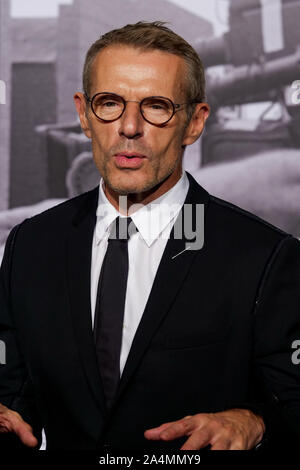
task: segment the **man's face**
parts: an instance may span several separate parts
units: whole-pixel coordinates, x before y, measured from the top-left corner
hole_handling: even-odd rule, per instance
[[[81,109],[81,120],[82,126],[87,136],[91,138],[94,160],[107,186],[118,194],[143,193],[148,191],[160,184],[165,186],[163,193],[170,188],[181,176],[182,166],[183,145],[190,143],[187,128],[186,106],[181,110],[176,112],[172,119],[165,125],[160,127],[151,124],[145,121],[140,113],[139,104],[135,102],[128,102],[122,117],[112,122],[101,122],[93,113],[89,106],[86,111],[85,117],[82,116],[82,110],[85,106],[81,97],[81,104],[76,106]],[[182,58],[175,55],[156,50],[150,51],[145,51],[122,45],[106,47],[97,55],[92,65],[90,97],[99,92],[111,92],[122,96],[125,100],[140,101],[145,97],[154,96],[163,96],[169,98],[175,103],[182,103],[186,102],[184,87],[185,64]],[[133,160],[129,158],[135,155],[139,156]]]

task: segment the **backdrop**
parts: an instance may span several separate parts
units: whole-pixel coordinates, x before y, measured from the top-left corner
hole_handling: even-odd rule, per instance
[[[213,109],[203,136],[194,145],[187,148],[183,164],[208,191],[251,211],[296,236],[300,237],[300,135],[299,131],[300,109],[300,81],[299,58],[300,31],[298,24],[300,17],[300,0],[150,0],[26,0],[0,0],[0,110],[1,128],[0,151],[0,260],[8,231],[23,219],[93,187],[99,183],[99,174],[93,162],[89,142],[82,133],[77,119],[72,97],[75,91],[82,89],[81,74],[85,53],[90,44],[102,34],[115,27],[140,20],[161,20],[169,22],[169,26],[193,44],[205,64],[207,79],[207,99]]]

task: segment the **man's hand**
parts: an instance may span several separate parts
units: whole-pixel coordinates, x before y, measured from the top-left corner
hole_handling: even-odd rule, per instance
[[[223,412],[211,413],[202,413],[191,416],[187,416],[177,421],[165,423],[158,427],[146,430],[144,436],[150,440],[163,440],[168,441],[185,436],[189,436],[180,450],[198,450],[210,444],[212,450],[248,450],[252,448],[260,442],[265,431],[265,426],[262,418],[250,411],[245,409],[232,409]]]
[[[15,433],[26,446],[33,447],[37,446],[38,441],[34,435],[33,435],[31,426],[23,420],[20,414],[8,408],[0,403],[0,433],[8,433],[10,432]]]

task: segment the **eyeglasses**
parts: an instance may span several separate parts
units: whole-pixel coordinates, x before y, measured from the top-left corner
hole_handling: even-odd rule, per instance
[[[102,92],[100,93],[96,93],[91,99],[88,95],[84,95],[87,101],[91,103],[91,108],[96,117],[102,121],[108,122],[112,122],[120,118],[123,114],[126,108],[127,102],[134,102],[139,103],[140,111],[142,116],[148,123],[159,126],[163,125],[169,122],[182,105],[196,103],[193,101],[186,103],[175,104],[168,98],[160,96],[153,96],[147,97],[140,101],[126,100],[118,94],[106,92]]]

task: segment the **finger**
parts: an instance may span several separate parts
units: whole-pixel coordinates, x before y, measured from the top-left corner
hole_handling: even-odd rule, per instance
[[[6,430],[15,433],[26,446],[33,447],[38,444],[38,441],[34,435],[33,435],[31,426],[23,420],[19,413],[15,412],[11,410],[7,409],[7,411],[5,414]]]
[[[163,424],[157,427],[149,429],[144,432],[144,437],[145,437],[150,440],[159,440],[160,438],[160,433],[165,429],[171,424],[173,424],[170,422],[166,422],[168,423],[163,423]]]
[[[207,427],[204,428],[196,431],[192,433],[190,437],[188,438],[180,449],[181,450],[197,450],[207,446],[210,442],[212,437],[212,431]]]
[[[163,423],[163,424],[155,428],[152,428],[145,431],[144,435],[147,439],[154,440],[164,439],[169,440],[168,436],[170,436],[174,435],[175,437],[170,437],[170,439],[175,439],[176,435],[175,433],[177,428],[177,433],[185,427],[188,428],[188,426],[182,425],[179,424],[186,421],[188,419],[193,417],[191,416],[186,416],[180,420],[172,422]],[[179,437],[183,435],[186,435],[184,434],[179,434]],[[172,431],[173,427],[175,427],[175,432],[174,430]]]
[[[160,438],[167,441],[176,439],[177,438],[184,436],[189,435],[194,431],[195,427],[195,423],[193,417],[188,417],[190,418],[185,418],[181,420],[174,422],[165,429],[163,429],[160,433]]]
[[[31,426],[26,423],[24,424],[19,423],[15,428],[15,432],[16,434],[25,445],[29,447],[34,447],[38,445],[38,441],[34,434],[33,434]]]

